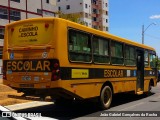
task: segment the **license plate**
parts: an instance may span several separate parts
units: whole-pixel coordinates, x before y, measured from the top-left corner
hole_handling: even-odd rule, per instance
[[[34,88],[34,84],[20,84],[20,87],[23,88]]]
[[[31,76],[22,76],[22,80],[25,81],[30,81],[31,80]]]

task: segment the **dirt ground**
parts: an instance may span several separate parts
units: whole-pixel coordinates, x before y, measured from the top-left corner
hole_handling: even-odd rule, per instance
[[[6,106],[7,105],[13,105],[14,104],[27,102],[30,100],[24,100],[13,98],[9,98],[8,95],[15,95],[20,96],[24,93],[17,93],[17,91],[12,89],[12,88],[9,87],[2,84],[2,80],[0,78],[0,105]]]

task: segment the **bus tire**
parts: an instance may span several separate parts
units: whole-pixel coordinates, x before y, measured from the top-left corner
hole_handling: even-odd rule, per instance
[[[151,91],[152,87],[151,80],[149,83],[147,92],[145,92],[145,96],[150,96],[151,95]]]
[[[102,90],[101,91],[100,98],[101,108],[104,109],[108,109],[110,107],[112,100],[112,89],[108,86],[104,86]]]
[[[148,87],[147,96],[150,96],[151,94],[152,84],[151,86],[151,82],[150,80]]]

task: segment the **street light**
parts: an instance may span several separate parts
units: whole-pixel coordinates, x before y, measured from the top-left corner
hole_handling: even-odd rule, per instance
[[[156,25],[156,23],[152,23],[148,25],[149,26],[144,29],[144,25],[142,25],[142,44],[144,44],[144,32],[152,25]]]

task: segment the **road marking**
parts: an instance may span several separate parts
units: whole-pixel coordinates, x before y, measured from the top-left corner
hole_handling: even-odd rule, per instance
[[[128,109],[133,108],[142,104],[144,104],[144,102],[141,102],[139,103],[129,107],[127,107],[123,109],[117,110],[119,111],[123,111]]]

